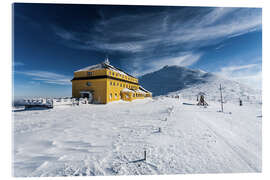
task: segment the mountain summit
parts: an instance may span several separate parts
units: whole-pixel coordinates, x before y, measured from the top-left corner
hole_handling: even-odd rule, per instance
[[[179,66],[167,66],[169,65],[165,66],[161,69],[157,71],[143,75],[143,76],[139,77],[139,81],[145,88],[150,90],[153,94],[155,96],[164,95],[170,92],[174,92],[188,87],[195,84],[206,83],[208,79],[214,76],[213,74],[201,71],[202,70],[194,70]]]
[[[165,66],[162,68],[154,72],[143,75],[139,79],[140,84],[150,91],[153,92],[153,96],[168,95],[180,95],[185,97],[194,99],[199,92],[203,92],[206,93],[207,98],[215,101],[220,99],[220,92],[219,88],[221,83],[224,99],[225,100],[231,100],[238,101],[239,98],[245,101],[253,101],[261,102],[261,94],[259,90],[255,90],[245,85],[235,81],[221,77],[212,73],[205,72],[201,70],[195,70],[184,67],[178,66]]]

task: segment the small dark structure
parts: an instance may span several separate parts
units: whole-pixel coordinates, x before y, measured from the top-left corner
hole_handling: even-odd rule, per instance
[[[197,105],[205,106],[208,106],[208,104],[205,100],[205,98],[204,98],[206,94],[202,92],[200,92],[199,94],[198,92],[197,99],[199,96],[199,103],[198,101]]]
[[[239,99],[239,105],[242,106],[243,104],[241,99]]]

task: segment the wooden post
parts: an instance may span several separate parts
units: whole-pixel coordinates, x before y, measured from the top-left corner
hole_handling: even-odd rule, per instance
[[[223,112],[223,103],[222,90],[221,83],[220,85],[220,89],[221,103],[221,112]]]

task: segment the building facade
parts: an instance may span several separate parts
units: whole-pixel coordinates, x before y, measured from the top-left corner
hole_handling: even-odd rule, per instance
[[[121,99],[125,101],[131,101],[135,99],[142,99],[146,97],[151,97],[152,93],[146,90],[139,85],[138,79],[111,65],[107,59],[105,62],[95,65],[84,68],[74,72],[74,78],[71,80],[72,84],[72,98],[88,98],[90,102],[95,103],[100,103],[105,104],[109,102],[116,101]]]

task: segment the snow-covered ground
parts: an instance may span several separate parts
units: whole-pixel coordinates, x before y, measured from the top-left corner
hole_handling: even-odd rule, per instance
[[[244,103],[243,107],[234,102],[228,102],[224,104],[224,113],[220,112],[220,104],[216,101],[207,100],[210,105],[206,108],[194,105],[196,101],[182,98],[178,99],[166,97],[159,97],[152,99],[137,100],[133,102],[125,102],[121,101],[104,105],[95,105],[91,104],[76,106],[60,106],[47,110],[30,110],[24,111],[20,109],[14,110],[13,116],[14,136],[14,155],[13,160],[14,176],[50,176],[95,175],[121,175],[199,173],[261,172],[261,123],[262,119],[261,104],[256,102],[252,103]],[[143,162],[144,149],[147,153],[147,159]]]
[[[236,82],[237,81],[228,80],[218,76],[212,76],[206,79],[204,83],[194,84],[192,86],[188,86],[180,90],[173,92],[167,94],[170,95],[179,95],[183,98],[189,99],[196,100],[196,95],[201,92],[205,93],[206,95],[205,94],[206,99],[214,101],[220,101],[220,84],[222,88],[223,100],[225,102],[231,102],[238,103],[240,98],[244,103],[262,103],[261,91],[259,90],[253,89],[243,84]]]

